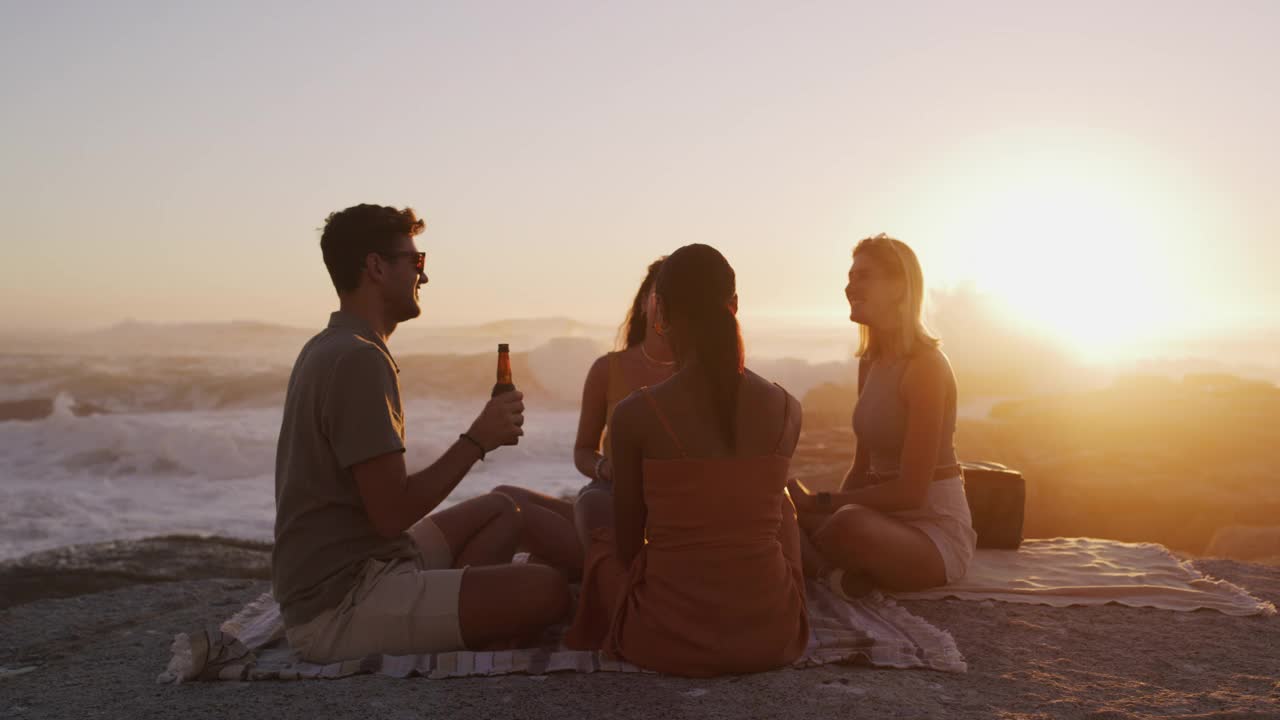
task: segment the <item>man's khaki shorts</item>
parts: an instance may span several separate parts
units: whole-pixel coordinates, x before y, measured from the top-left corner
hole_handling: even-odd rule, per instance
[[[458,615],[460,588],[465,569],[453,569],[453,553],[441,531],[430,518],[426,516],[408,531],[420,550],[417,559],[370,560],[361,568],[354,587],[337,607],[326,611],[302,625],[285,629],[288,643],[308,662],[327,663],[376,655],[408,655],[464,649]]]

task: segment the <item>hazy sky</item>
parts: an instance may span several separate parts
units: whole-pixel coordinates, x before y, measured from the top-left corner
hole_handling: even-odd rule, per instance
[[[886,230],[916,247],[930,285],[972,284],[1012,304],[1015,312],[1078,342],[1121,342],[1219,325],[1276,327],[1280,260],[1280,2],[1020,3],[369,3],[321,4],[3,2],[0,20],[0,327],[91,327],[117,322],[252,319],[316,327],[336,303],[317,246],[326,213],[361,201],[414,206],[428,221],[427,323],[465,323],[512,316],[566,315],[610,324],[619,320],[647,261],[690,241],[719,246],[737,269],[744,315],[839,320],[850,247],[860,237]]]

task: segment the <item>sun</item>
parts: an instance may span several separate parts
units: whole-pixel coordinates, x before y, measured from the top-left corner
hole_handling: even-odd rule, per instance
[[[1126,202],[1126,196],[1073,179],[1052,175],[995,193],[997,201],[986,221],[977,225],[983,240],[974,249],[981,249],[988,271],[979,284],[1005,301],[1018,317],[1068,344],[1083,356],[1112,356],[1150,332],[1173,321],[1163,304],[1169,293],[1162,283],[1159,232],[1137,207]]]
[[[1169,331],[1185,320],[1186,310],[1174,279],[1186,229],[1175,222],[1180,210],[1157,179],[1137,167],[1124,165],[1111,153],[1059,147],[1010,151],[1006,146],[1004,156],[986,154],[987,161],[963,182],[945,182],[936,231],[947,234],[947,257],[958,273],[985,293],[1001,301],[1018,320],[1062,344],[1083,359],[1098,361],[1116,360],[1133,355],[1142,344]]]

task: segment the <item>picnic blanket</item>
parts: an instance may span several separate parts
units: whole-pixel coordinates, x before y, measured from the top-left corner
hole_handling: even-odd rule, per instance
[[[1178,558],[1162,545],[1151,543],[1130,543],[1094,538],[1026,539],[1018,550],[978,549],[966,575],[959,581],[931,591],[893,594],[899,600],[955,598],[1057,606],[1118,604],[1178,611],[1209,609],[1236,616],[1277,613],[1273,603],[1258,599],[1242,588],[1230,582],[1206,576],[1189,562]]]
[[[156,681],[169,684],[197,680],[291,680],[344,677],[365,673],[378,673],[396,677],[422,676],[432,678],[505,675],[514,673],[536,675],[559,672],[648,672],[597,652],[566,649],[560,641],[567,626],[550,628],[536,647],[494,651],[462,651],[403,656],[378,655],[324,665],[304,662],[287,646],[279,607],[270,594],[261,595],[220,626],[177,635],[172,645],[170,663]],[[920,668],[962,673],[968,668],[951,635],[910,612],[878,591],[853,602],[845,602],[823,585],[809,581],[806,588],[811,631],[807,649],[792,667],[801,668],[833,663],[858,664],[887,668]]]

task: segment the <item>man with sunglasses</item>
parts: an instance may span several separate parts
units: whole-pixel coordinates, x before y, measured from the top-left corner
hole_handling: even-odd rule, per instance
[[[308,661],[326,663],[378,654],[404,655],[483,647],[528,635],[562,618],[568,610],[566,579],[549,566],[509,564],[523,528],[519,508],[507,496],[491,493],[435,511],[484,454],[518,442],[524,422],[521,392],[510,392],[491,399],[468,429],[430,466],[410,475],[404,461],[404,420],[396,364],[385,342],[399,323],[420,316],[419,290],[426,282],[425,257],[413,240],[425,227],[412,210],[360,204],[329,215],[320,241],[324,261],[339,296],[339,310],[331,315],[329,325],[302,348],[289,381],[276,459],[276,519],[272,569],[273,591],[282,609],[289,644]]]

